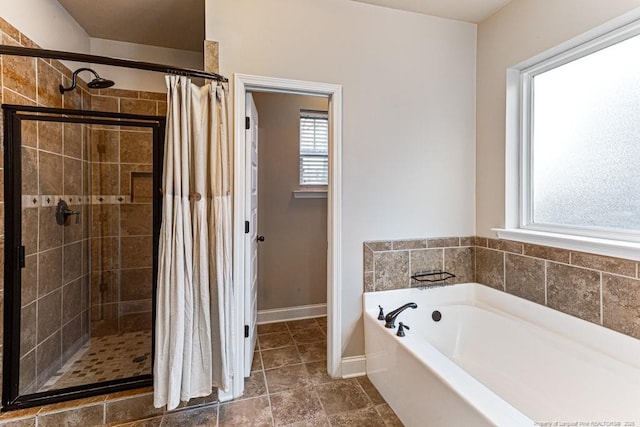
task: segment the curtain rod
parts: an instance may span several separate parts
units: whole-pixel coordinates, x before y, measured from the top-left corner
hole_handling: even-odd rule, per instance
[[[129,68],[180,75],[204,78],[228,83],[228,79],[216,73],[211,73],[199,70],[177,67],[166,65],[100,56],[94,55],[52,50],[21,47],[16,46],[0,45],[0,54],[20,56],[33,57],[91,63]]]

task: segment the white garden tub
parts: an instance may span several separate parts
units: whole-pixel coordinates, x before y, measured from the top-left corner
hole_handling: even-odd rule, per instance
[[[475,283],[423,289],[405,289],[364,294],[367,375],[406,426],[448,427],[461,426],[640,426],[640,340],[616,332],[491,288]],[[379,304],[388,312],[408,302],[416,302],[419,308],[406,310],[396,319],[411,326],[403,339],[395,335],[397,329],[388,329],[377,319]],[[439,322],[432,320],[433,310],[440,310],[442,317]]]

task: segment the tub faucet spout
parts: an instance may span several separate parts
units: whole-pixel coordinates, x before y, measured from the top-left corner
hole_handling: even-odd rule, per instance
[[[388,313],[385,317],[385,328],[395,328],[395,320],[398,315],[406,309],[409,308],[416,309],[418,304],[411,302],[404,305]]]

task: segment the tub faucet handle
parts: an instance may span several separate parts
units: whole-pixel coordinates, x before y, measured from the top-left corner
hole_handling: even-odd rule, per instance
[[[379,314],[377,319],[382,321],[385,320],[382,306],[379,305]]]
[[[399,337],[404,337],[405,335],[404,329],[410,330],[408,329],[410,329],[408,325],[404,324],[403,322],[399,322],[398,330],[396,334]]]
[[[398,315],[408,308],[416,309],[418,304],[411,302],[404,305],[388,313],[387,314],[384,319],[386,328],[391,328],[391,329],[395,328],[395,320]]]

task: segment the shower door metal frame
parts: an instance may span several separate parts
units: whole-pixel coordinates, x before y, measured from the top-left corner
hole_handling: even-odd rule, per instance
[[[4,311],[2,411],[26,408],[153,385],[153,375],[149,374],[41,392],[19,395],[20,358],[20,330],[22,271],[24,264],[24,248],[22,244],[22,149],[21,124],[22,120],[86,124],[97,124],[130,127],[143,127],[152,129],[153,162],[152,171],[153,198],[152,203],[153,218],[152,311],[152,373],[155,342],[156,295],[158,263],[158,249],[162,200],[161,183],[164,152],[165,117],[95,111],[51,108],[3,104],[4,134],[5,248],[4,265]]]

